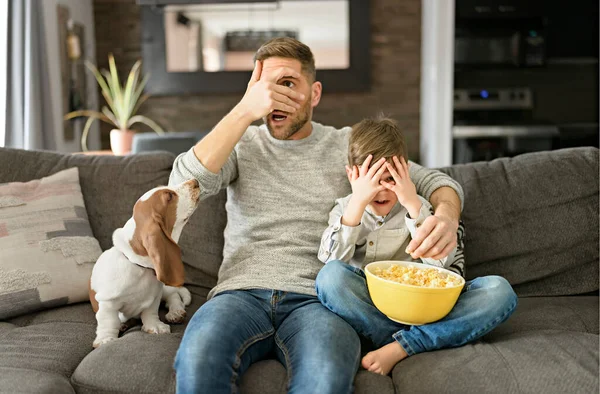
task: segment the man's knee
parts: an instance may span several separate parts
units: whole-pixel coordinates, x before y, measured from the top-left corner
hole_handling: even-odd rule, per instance
[[[174,366],[177,373],[184,373],[188,375],[202,370],[205,363],[215,355],[214,349],[210,349],[210,344],[206,341],[202,341],[201,338],[191,338],[189,335],[183,339],[177,352]],[[209,360],[213,362],[217,360]]]

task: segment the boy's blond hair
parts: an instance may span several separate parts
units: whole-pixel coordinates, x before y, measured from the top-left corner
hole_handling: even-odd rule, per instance
[[[261,46],[257,51],[254,57],[255,61],[262,61],[272,57],[280,57],[298,60],[301,64],[302,70],[312,83],[316,80],[316,73],[314,57],[309,47],[296,39],[288,37],[278,37],[270,40]]]
[[[349,137],[348,154],[349,167],[356,165],[360,167],[369,155],[374,155],[370,163],[374,163],[383,158],[391,162],[392,156],[403,157],[408,162],[406,143],[404,136],[396,122],[392,119],[381,116],[377,118],[371,118],[365,119],[353,126]]]

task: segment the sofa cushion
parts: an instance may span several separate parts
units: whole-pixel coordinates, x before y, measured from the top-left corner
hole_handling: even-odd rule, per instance
[[[28,340],[32,327],[49,327],[53,324],[63,323],[62,329],[75,338],[87,338],[72,348],[65,349],[49,358],[40,356],[43,352],[33,346],[29,348],[20,348],[21,359],[37,358],[37,363],[32,370],[45,372],[37,376],[50,384],[58,384],[76,363],[67,361],[72,357],[83,359],[73,374],[72,383],[78,392],[173,392],[175,385],[172,363],[186,325],[172,325],[172,334],[162,335],[152,335],[141,332],[138,325],[131,329],[120,339],[92,352],[91,345],[96,324],[89,302],[14,318],[0,325],[0,352],[4,351],[2,346],[6,333],[12,332],[11,343],[18,344]],[[452,350],[445,350],[419,355],[401,362],[396,368],[401,368],[428,355],[437,357],[426,362],[436,366],[438,356],[450,362],[456,357],[468,366],[462,389],[466,391],[499,381],[514,379],[495,351],[480,350],[487,346],[514,340],[535,343],[536,334],[545,341],[547,333],[582,334],[598,332],[598,297],[576,297],[543,297],[521,298],[516,311],[509,320],[475,344]],[[285,393],[286,371],[276,360],[266,360],[253,365],[242,379],[241,391],[247,393]],[[392,379],[359,370],[355,381],[356,393],[394,393]],[[0,387],[12,387],[25,370],[29,371],[30,366],[20,361],[15,364],[13,358],[0,365]],[[425,382],[421,389],[412,384],[395,378],[398,392],[402,389],[420,392],[432,392],[443,379],[460,380],[456,374],[445,373],[440,376],[433,374],[434,383]],[[194,296],[185,323],[205,300],[202,296]],[[589,346],[594,351],[597,363],[597,336],[592,334]],[[482,374],[473,368],[479,362],[492,370]],[[430,380],[431,373],[424,379],[422,374],[409,370],[415,379]],[[525,358],[525,354],[518,355],[518,346],[512,349],[514,359]],[[428,364],[419,364],[418,369],[432,370]],[[473,346],[477,347],[477,352],[462,353]],[[551,360],[563,357],[558,353],[551,353]],[[563,348],[564,357],[569,356],[570,350]],[[67,368],[57,368],[56,364],[69,366]],[[468,360],[474,353],[476,361]],[[544,360],[544,355],[536,355],[540,360]],[[51,341],[62,341],[59,336]],[[569,379],[578,377],[568,374]],[[530,348],[524,347],[524,352],[528,352]],[[161,308],[161,317],[166,312]],[[592,347],[595,336],[596,346]],[[137,368],[130,368],[133,363]],[[535,388],[544,389],[543,385]]]
[[[277,360],[271,359],[257,362],[251,365],[241,379],[240,392],[244,394],[261,394],[272,393],[283,394],[287,393],[287,372],[284,366]]]
[[[174,358],[186,326],[194,312],[205,302],[205,297],[194,294],[191,305],[187,308],[188,314],[184,324],[180,325],[171,325],[171,334],[161,335],[152,335],[141,332],[139,326],[132,327],[117,341],[111,342],[88,354],[82,361],[73,374],[71,382],[78,393],[119,392],[141,392],[166,393],[175,391],[175,377],[173,367]],[[287,373],[284,367],[277,360],[269,359],[253,364],[242,378],[240,388],[241,393],[256,393],[265,394],[286,393]],[[395,393],[391,378],[369,373],[363,370],[358,372],[355,381],[355,394],[381,393]],[[31,323],[44,322],[47,318],[34,317]],[[10,321],[23,324],[24,317]],[[161,307],[160,314],[163,321],[165,310]],[[129,368],[134,363],[137,368]],[[149,360],[150,362],[140,362],[140,360]],[[0,336],[3,330],[0,324]]]
[[[519,298],[516,310],[505,323],[486,335],[486,339],[495,339],[513,333],[549,329],[599,334],[599,296],[569,296],[567,297],[535,297]]]
[[[81,303],[16,317],[7,322],[0,322],[0,392],[5,393],[25,392],[38,393],[69,393],[74,391],[70,383],[70,377],[79,363],[92,349],[91,344],[93,340],[96,326],[94,316],[89,303]]]
[[[71,168],[49,176],[27,182],[13,182],[0,184],[0,264],[0,320],[42,309],[88,300],[88,285],[94,263],[102,252],[97,240],[93,236],[88,219],[79,182],[78,168]]]
[[[68,378],[58,374],[19,368],[3,367],[0,370],[0,393],[12,394],[17,393],[54,394],[59,393],[63,394],[76,393]]]
[[[599,298],[595,296],[573,296],[569,297],[537,297],[521,298],[513,315],[505,322],[478,341],[458,348],[420,354],[404,360],[394,368],[392,375],[397,392],[427,393],[432,392],[469,392],[504,393],[508,392],[585,393],[598,391],[598,338]],[[428,370],[427,379],[423,379],[423,369]],[[456,369],[461,373],[447,373]]]
[[[457,165],[443,170],[459,182],[464,187],[465,201],[462,217],[466,227],[465,250],[468,279],[493,274],[503,276],[512,284],[518,296],[561,295],[578,294],[598,290],[599,258],[599,210],[598,148],[574,148],[561,150],[526,154],[511,158],[504,158],[486,162]]]
[[[580,393],[584,394],[598,392],[598,335],[579,332],[567,332],[559,330],[535,330],[508,334],[489,341],[485,339],[459,348],[419,354],[401,361],[391,372],[397,393],[522,393]]]
[[[90,353],[79,365],[70,380],[78,393],[117,392],[130,392],[161,393],[174,392],[175,384],[175,374],[172,366],[182,333],[172,334],[153,335],[136,330],[128,333],[117,340],[109,342]]]
[[[84,359],[73,375],[71,382],[78,393],[121,392],[175,393],[175,374],[172,366],[181,336],[177,335],[157,335],[149,337],[147,333],[138,332],[133,335],[129,334],[118,345],[116,340],[96,350]],[[241,380],[240,392],[250,394],[285,394],[287,390],[287,373],[283,365],[273,358],[253,363]],[[355,393],[360,394],[378,393],[385,394],[394,394],[392,379],[361,370],[355,378]],[[136,364],[136,369],[130,366]]]
[[[258,362],[251,365],[246,374],[242,377],[240,387],[240,392],[244,394],[287,394],[287,373],[285,367],[276,360],[271,359]],[[364,370],[359,370],[355,378],[354,385],[354,394],[370,394],[374,393],[383,394],[395,394],[394,387],[391,377],[371,373]]]
[[[184,261],[191,269],[186,268],[186,283],[197,285],[209,291],[216,285],[218,272],[223,258],[223,247],[224,241],[223,234],[227,221],[225,208],[226,192],[223,190],[216,195],[203,200],[184,229],[179,241]]]

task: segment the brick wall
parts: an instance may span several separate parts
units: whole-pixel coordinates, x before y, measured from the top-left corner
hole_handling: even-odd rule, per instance
[[[376,115],[380,110],[396,119],[406,132],[410,158],[418,159],[419,146],[419,116],[421,9],[420,0],[371,0],[371,40],[372,68],[371,72],[372,86],[368,93],[328,93],[325,87],[323,97],[314,114],[314,120],[322,123],[339,127],[355,123],[364,117]],[[141,58],[141,28],[139,7],[134,0],[94,0],[94,10],[98,67],[107,68],[108,53],[112,52],[115,56],[120,73],[126,73],[137,59]],[[179,131],[199,129],[203,130],[212,128],[241,98],[241,94],[152,97],[142,107],[140,113],[145,114],[170,129]],[[102,129],[103,148],[109,148],[108,132],[111,128],[105,125]]]

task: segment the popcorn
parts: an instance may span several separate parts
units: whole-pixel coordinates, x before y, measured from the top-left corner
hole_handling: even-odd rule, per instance
[[[424,287],[435,288],[453,287],[461,284],[461,280],[454,276],[437,270],[433,268],[417,268],[413,266],[405,266],[393,264],[391,266],[384,270],[380,268],[375,268],[373,273],[377,276],[382,278],[404,284]]]

